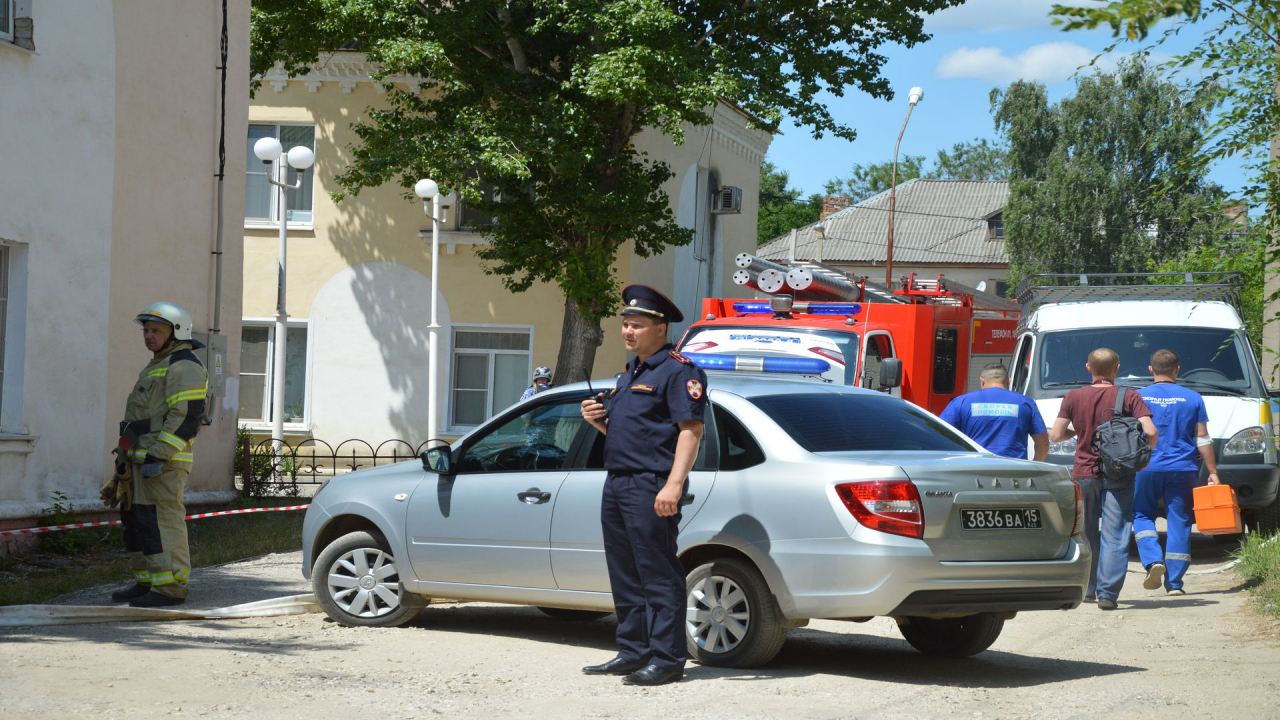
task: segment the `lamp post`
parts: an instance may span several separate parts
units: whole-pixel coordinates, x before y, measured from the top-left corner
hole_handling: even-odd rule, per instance
[[[441,198],[438,185],[433,179],[419,179],[415,185],[414,191],[423,201],[424,212],[432,218],[431,280],[430,323],[428,327],[428,400],[427,443],[437,440],[438,425],[439,349],[438,335],[439,329],[437,309],[439,249],[439,234],[441,219]]]
[[[909,108],[895,145],[890,193],[888,223],[886,270],[886,287],[892,288],[892,265],[894,230],[894,219],[896,200],[896,177],[899,147],[912,111],[916,105],[923,97],[923,89],[918,87],[912,87],[909,93]]]
[[[254,146],[254,154],[266,165],[279,160],[275,178],[267,178],[271,184],[279,189],[279,233],[277,307],[273,358],[272,437],[274,449],[278,452],[283,451],[284,443],[283,435],[285,384],[285,357],[287,334],[286,289],[287,243],[287,191],[301,187],[301,173],[312,166],[315,154],[305,146],[295,146],[285,153],[279,141],[274,136],[258,139]],[[299,172],[298,181],[292,185],[287,184],[287,172],[291,167]]]

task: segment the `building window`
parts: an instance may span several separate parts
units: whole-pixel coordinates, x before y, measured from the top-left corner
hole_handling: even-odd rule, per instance
[[[531,365],[531,330],[527,328],[455,327],[453,338],[453,363],[451,424],[455,426],[475,426],[518,401],[523,391],[530,381]]]
[[[266,165],[254,155],[253,148],[258,140],[267,137],[274,137],[278,139],[286,152],[292,147],[301,145],[315,151],[315,127],[307,125],[286,125],[250,124],[248,131],[247,155],[246,203],[245,208],[247,224],[279,224],[279,192],[269,181],[276,173],[274,164]],[[313,222],[312,197],[315,172],[314,168],[301,173],[291,168],[288,172],[287,182],[292,186],[302,176],[301,187],[288,191],[287,204],[287,222],[309,224]]]
[[[494,221],[492,216],[478,211],[471,206],[464,200],[460,201],[461,209],[459,217],[459,228],[474,228],[492,225]],[[484,202],[490,202],[494,200],[495,194],[494,188],[491,184],[481,182],[478,189]]]
[[[955,389],[958,343],[958,330],[953,327],[938,327],[935,333],[934,366],[932,386],[934,395],[951,395]]]
[[[7,336],[7,320],[9,307],[10,289],[9,277],[10,273],[10,249],[8,245],[0,244],[0,418],[4,417],[5,358],[8,347],[6,342]],[[6,0],[0,0],[1,4]]]
[[[241,422],[268,424],[273,422],[272,405],[274,378],[274,324],[267,321],[245,319],[242,330],[240,373],[240,397],[239,418]],[[287,333],[285,368],[284,421],[288,423],[304,423],[307,416],[308,356],[308,328],[305,322],[290,321]]]
[[[13,0],[0,0],[0,40],[11,42],[15,39],[13,30],[15,11]]]
[[[988,227],[987,238],[990,240],[1004,240],[1004,230],[1002,214],[998,214],[988,219]]]

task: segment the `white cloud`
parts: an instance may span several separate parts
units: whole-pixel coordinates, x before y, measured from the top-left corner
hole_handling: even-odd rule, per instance
[[[1006,55],[1002,49],[995,47],[970,48],[962,47],[947,54],[938,61],[937,74],[940,78],[961,79],[972,79],[1000,84],[1004,84],[1018,79],[1039,81],[1050,85],[1070,79],[1081,66],[1088,65],[1098,53],[1092,50],[1070,42],[1051,42],[1032,46],[1015,56]],[[1115,66],[1115,58],[1108,56],[1099,60],[1099,65],[1106,70]]]
[[[963,32],[997,32],[1032,29],[1052,29],[1048,13],[1054,4],[1075,4],[1074,0],[969,0],[965,4],[947,9],[926,17],[925,30],[930,33]]]

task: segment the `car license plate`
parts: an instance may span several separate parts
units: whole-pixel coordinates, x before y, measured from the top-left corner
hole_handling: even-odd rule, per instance
[[[1018,509],[1001,508],[997,509],[961,509],[962,529],[967,530],[1012,529],[1038,529],[1042,527],[1041,522],[1040,510],[1033,508],[1022,508]]]

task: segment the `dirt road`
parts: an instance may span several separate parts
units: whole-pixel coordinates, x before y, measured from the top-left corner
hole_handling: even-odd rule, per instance
[[[613,717],[642,718],[1035,717],[1280,718],[1280,629],[1250,612],[1239,580],[1229,572],[1189,578],[1186,597],[1171,598],[1141,589],[1140,575],[1130,573],[1119,611],[1103,612],[1089,604],[1075,611],[1027,613],[1010,622],[992,649],[966,661],[935,660],[911,650],[888,619],[861,624],[821,621],[791,633],[782,652],[769,667],[748,672],[690,666],[684,683],[653,689],[626,688],[616,679],[583,676],[579,667],[613,656],[613,619],[577,624],[553,620],[530,608],[487,605],[431,606],[413,624],[397,629],[344,629],[317,615],[270,619],[0,629],[0,716],[8,718],[185,716],[322,718],[513,717]],[[197,572],[193,589],[194,607],[214,607],[309,591],[298,572],[299,554],[286,554]],[[1222,548],[1197,535],[1197,568],[1222,563]],[[74,604],[98,604],[103,589],[65,598]]]

